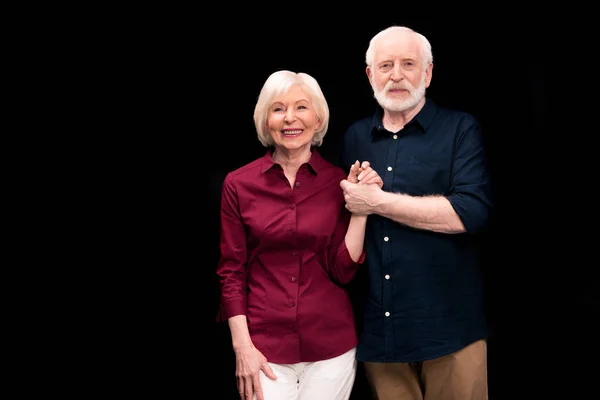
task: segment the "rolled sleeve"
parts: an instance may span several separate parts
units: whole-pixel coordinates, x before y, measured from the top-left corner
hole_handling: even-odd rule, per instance
[[[334,257],[329,273],[332,278],[333,279],[340,284],[344,285],[349,283],[354,278],[359,267],[364,261],[367,252],[364,249],[358,261],[355,262],[351,257],[346,245],[345,241],[342,241],[338,247]]]
[[[451,190],[448,199],[468,232],[477,232],[481,230],[487,225],[492,207],[490,181],[483,139],[479,125],[474,119],[468,119],[457,138],[453,162],[451,180]]]
[[[217,322],[225,322],[230,318],[237,315],[246,315],[246,302],[244,298],[229,298],[231,299],[222,300],[217,318]]]

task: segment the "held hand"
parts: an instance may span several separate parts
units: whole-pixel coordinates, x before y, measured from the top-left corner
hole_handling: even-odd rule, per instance
[[[358,215],[368,215],[373,213],[373,209],[377,203],[377,197],[382,191],[381,187],[375,184],[352,183],[347,180],[341,180],[340,185],[343,191],[347,209],[351,212]]]
[[[383,181],[377,172],[371,167],[369,161],[364,161],[359,169],[359,173],[357,177],[358,181],[362,184],[377,184],[381,188],[383,188]],[[355,183],[357,182],[352,182]]]
[[[257,349],[253,347],[236,351],[236,374],[238,382],[238,391],[242,400],[252,400],[255,393],[257,400],[264,400],[264,396],[260,382],[260,370],[270,379],[274,380],[278,378],[273,372],[267,361],[266,357]]]

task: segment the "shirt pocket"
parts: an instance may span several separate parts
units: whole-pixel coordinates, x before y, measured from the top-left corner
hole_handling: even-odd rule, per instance
[[[418,158],[414,156],[409,156],[407,161],[399,165],[394,176],[394,186],[392,190],[415,196],[436,195],[448,195],[450,188],[450,170],[449,165],[440,159],[432,158]]]

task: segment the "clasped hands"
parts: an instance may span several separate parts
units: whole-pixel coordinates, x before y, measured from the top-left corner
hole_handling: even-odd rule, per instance
[[[382,191],[383,181],[379,175],[370,165],[369,161],[363,161],[362,164],[357,160],[351,167],[347,179],[340,181],[340,186],[343,191],[346,203],[346,209],[355,214],[362,215],[367,215],[372,213],[372,209],[377,203],[376,199]]]

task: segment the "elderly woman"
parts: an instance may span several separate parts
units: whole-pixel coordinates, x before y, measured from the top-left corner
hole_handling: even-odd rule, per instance
[[[329,124],[328,104],[317,81],[309,75],[282,70],[272,74],[264,84],[255,107],[254,120],[259,141],[268,149],[264,156],[228,174],[222,184],[220,257],[217,269],[221,292],[220,321],[228,321],[235,353],[238,388],[242,399],[273,400],[291,399],[306,400],[344,400],[349,398],[355,377],[357,364],[355,357],[357,336],[351,303],[345,286],[355,275],[365,256],[363,247],[367,215],[352,215],[346,208],[340,182],[346,179],[352,182],[383,184],[380,177],[366,163],[353,165],[348,174],[319,155],[317,148],[321,145]]]

